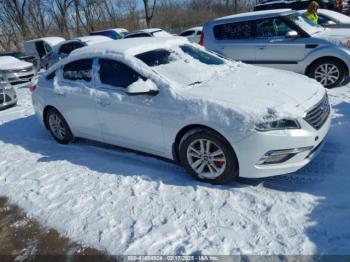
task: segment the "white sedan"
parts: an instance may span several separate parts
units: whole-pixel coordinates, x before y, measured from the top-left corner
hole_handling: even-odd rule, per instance
[[[289,72],[252,66],[226,60],[206,51],[197,45],[190,44],[185,38],[161,38],[129,39],[103,43],[73,51],[69,57],[62,60],[36,79],[30,87],[34,108],[39,119],[59,143],[68,143],[79,137],[95,140],[179,161],[190,174],[203,181],[214,183],[227,183],[238,177],[263,177],[293,172],[306,165],[321,148],[321,144],[329,129],[331,111],[325,89],[317,82],[304,76]]]

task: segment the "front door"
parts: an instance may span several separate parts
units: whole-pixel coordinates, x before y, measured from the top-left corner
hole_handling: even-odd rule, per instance
[[[162,121],[160,116],[161,108],[161,93],[155,96],[145,95],[128,95],[126,91],[128,86],[134,84],[142,84],[146,79],[131,68],[124,64],[115,60],[99,58],[98,72],[99,80],[96,81],[99,88],[99,93],[95,96],[96,106],[100,121],[101,130],[106,142],[142,151],[152,152],[156,154],[164,151],[163,144]]]
[[[305,39],[301,37],[291,38],[286,37],[287,33],[295,30],[278,17],[270,18],[258,20],[256,22],[256,37],[255,41],[256,47],[256,59],[255,64],[272,67],[280,68],[293,71],[298,71],[298,63],[304,59],[307,50],[305,43]]]

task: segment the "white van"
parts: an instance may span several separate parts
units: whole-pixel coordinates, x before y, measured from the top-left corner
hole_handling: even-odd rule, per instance
[[[40,61],[44,56],[52,51],[52,47],[64,41],[65,41],[65,39],[61,37],[43,37],[45,38],[40,38],[27,41],[23,42],[23,48],[26,54],[34,56]]]

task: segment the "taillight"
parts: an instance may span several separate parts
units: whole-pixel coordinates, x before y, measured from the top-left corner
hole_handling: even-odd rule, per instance
[[[29,90],[32,94],[36,89],[36,85],[32,83],[29,85]]]
[[[202,30],[200,37],[199,45],[204,46],[204,33]]]

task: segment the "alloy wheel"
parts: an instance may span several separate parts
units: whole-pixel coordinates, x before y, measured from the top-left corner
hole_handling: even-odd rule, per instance
[[[199,177],[209,179],[214,179],[218,177],[225,171],[226,165],[226,157],[222,149],[216,144],[212,141],[208,139],[196,139],[188,146],[187,151],[187,160],[194,172],[196,172]]]
[[[66,130],[64,126],[63,127],[63,122],[59,116],[53,113],[49,117],[49,125],[52,132],[55,136],[57,139],[62,140],[65,138],[66,134]]]
[[[337,82],[341,74],[339,69],[336,65],[327,63],[323,64],[322,64],[317,67],[314,72],[314,78],[323,85],[325,86],[329,86],[332,85]]]

